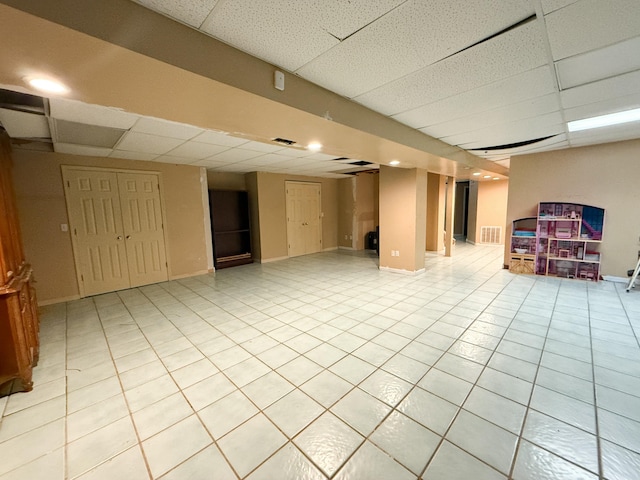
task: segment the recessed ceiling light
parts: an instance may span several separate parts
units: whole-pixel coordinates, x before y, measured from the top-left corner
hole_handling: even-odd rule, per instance
[[[640,108],[636,109],[604,115],[568,122],[567,124],[569,132],[575,132],[583,130],[608,126],[640,120]]]
[[[484,174],[483,178],[487,179],[492,177],[489,175],[485,175]]]
[[[43,92],[55,94],[65,94],[69,92],[69,88],[60,82],[55,80],[50,79],[41,77],[31,77],[26,79],[27,83],[34,88]]]
[[[478,176],[482,174],[478,172],[475,172],[471,175],[476,176]]]
[[[493,177],[493,180],[498,180],[501,178],[497,177]]]
[[[317,142],[312,142],[307,145],[307,149],[316,152],[321,150],[323,145]]]
[[[394,166],[396,166],[400,164],[400,161],[398,160],[393,160],[389,162],[389,165]]]

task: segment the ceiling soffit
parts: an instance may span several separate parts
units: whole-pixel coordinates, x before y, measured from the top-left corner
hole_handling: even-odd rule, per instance
[[[24,15],[10,10],[5,11],[19,17],[21,26],[6,32],[11,60],[15,60],[35,44],[52,57],[47,63],[64,72],[71,73],[78,81],[78,88],[94,81],[97,88],[89,95],[80,94],[78,100],[93,104],[117,107],[132,112],[235,133],[244,133],[239,117],[253,117],[254,123],[263,125],[255,137],[266,140],[280,135],[303,142],[310,141],[317,131],[324,131],[328,136],[352,137],[351,141],[336,141],[335,154],[377,162],[401,155],[435,171],[445,165],[447,175],[456,172],[456,166],[451,161],[505,175],[508,170],[460,149],[439,141],[295,76],[287,76],[287,90],[281,93],[272,87],[274,67],[126,0],[103,0],[99,9],[94,4],[88,6],[78,0],[62,0],[54,6],[48,1],[21,2],[12,0],[1,0],[0,2],[123,47],[127,50],[143,54],[148,60],[132,60],[114,46],[104,46],[99,42],[78,42],[77,35],[29,17],[30,28],[25,32]],[[167,84],[173,77],[176,81],[164,91],[163,98],[167,105],[159,107],[149,85],[124,95],[115,95],[129,85],[140,83],[151,76],[159,84]],[[190,118],[180,117],[185,105],[174,108],[178,99],[189,104],[195,114]],[[231,97],[238,99],[236,111],[227,110],[217,102]],[[192,92],[181,92],[181,82],[188,76]],[[177,66],[166,79],[161,79],[168,65]],[[208,52],[206,59],[201,55],[184,55],[185,51]],[[50,52],[40,46],[51,43],[52,38],[57,39]],[[15,78],[4,78],[1,83],[15,85]],[[90,58],[79,67],[76,58]],[[164,71],[150,59],[159,60],[164,66]],[[95,46],[106,53],[96,56]],[[217,82],[238,87],[230,90]],[[100,78],[106,72],[111,84]],[[136,95],[146,96],[145,101],[132,98]],[[175,112],[174,118],[159,112]],[[214,123],[224,116],[226,124]],[[71,55],[65,48],[77,50]],[[201,111],[208,103],[210,111]],[[57,68],[52,65],[57,57]]]

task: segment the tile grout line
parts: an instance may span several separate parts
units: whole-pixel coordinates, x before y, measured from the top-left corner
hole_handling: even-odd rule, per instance
[[[434,453],[429,459],[426,464],[423,468],[418,478],[423,478],[435,456],[441,447],[444,443],[446,439],[446,435],[448,434],[463,408],[463,407],[474,388],[477,386],[477,382],[480,377],[488,367],[488,364],[495,353],[499,345],[508,331],[509,327],[507,327],[500,338],[500,341],[493,350],[491,355],[487,361],[482,367],[481,371],[469,391],[461,402],[460,405],[456,405],[457,410],[453,417],[449,423],[444,433],[441,435],[437,434],[441,437],[434,451]],[[482,463],[486,465],[493,470],[502,474],[497,468],[493,466],[469,452],[458,446],[462,451],[476,459]],[[510,322],[509,321],[509,326],[512,324],[518,311],[522,308],[522,305],[531,291],[536,284],[534,280],[531,284],[529,288],[529,293],[523,299],[521,303]],[[470,325],[466,327],[463,333],[466,333],[474,322],[477,321],[477,316]],[[501,293],[514,281],[512,280],[506,285],[502,288]],[[446,354],[453,345],[453,343],[444,353]],[[478,316],[488,308],[490,304],[483,310]],[[487,420],[484,420],[492,424],[494,423]],[[417,382],[414,388],[420,388],[416,386],[418,382]],[[498,294],[496,298],[500,295]],[[473,415],[476,415],[471,412]],[[435,366],[432,368],[436,368]],[[514,457],[515,459],[515,452]]]
[[[229,460],[226,455],[222,449],[218,447],[218,449],[227,463],[234,472],[240,478],[245,478],[250,475],[263,465],[272,458],[280,451],[284,448],[290,443],[294,445],[294,438],[298,436],[304,429],[304,427],[302,430],[292,437],[290,437],[284,432],[283,432],[281,428],[273,422],[269,416],[265,413],[263,409],[258,406],[255,402],[242,391],[242,388],[238,387],[233,381],[224,374],[223,370],[219,369],[219,373],[223,374],[227,380],[229,380],[243,396],[257,408],[258,412],[234,427],[223,435],[221,438],[227,435],[236,430],[259,414],[261,414],[265,416],[271,425],[272,425],[287,439],[284,444],[277,449],[270,455],[264,459],[249,472],[247,474],[245,477],[241,477],[237,472],[235,467],[233,465]],[[287,378],[281,375],[274,369],[267,365],[269,367],[270,371],[275,373],[281,376],[286,381],[291,384],[295,388],[290,392],[280,398],[284,398],[284,396],[288,395],[294,391],[297,390],[301,391],[303,394],[309,396],[304,391],[300,389],[300,386],[298,386],[293,383]],[[301,450],[296,446],[296,447],[301,454],[305,456],[313,465],[317,467],[320,472],[322,472],[322,470],[319,466],[315,464],[311,458],[309,458],[305,452]],[[323,409],[323,413],[310,422],[309,425],[314,421],[325,413],[330,411],[329,409],[320,404],[319,404]],[[212,438],[215,444],[217,445],[217,442],[204,423],[200,420],[203,426],[207,431]],[[303,382],[303,384],[319,375],[323,371],[327,369],[323,367],[323,370],[309,379]],[[189,287],[184,287],[199,295],[212,303],[211,300],[207,299],[193,290]],[[226,395],[220,399],[216,400],[217,401],[227,397],[234,392],[230,392],[230,393]],[[355,386],[347,392],[342,398],[350,392],[356,388]],[[297,358],[305,355],[295,351],[299,354]],[[195,414],[200,419],[198,412],[194,410]],[[188,308],[199,316],[194,310],[187,306]],[[227,337],[229,336],[222,331],[223,336]],[[242,348],[241,345],[234,341],[234,343]],[[253,358],[254,357],[257,358],[257,356],[252,354],[249,352]],[[180,301],[175,295],[171,294],[175,298]],[[269,374],[267,373],[260,377],[261,378]],[[285,343],[279,342],[281,345]],[[205,355],[205,358],[209,358],[209,357]],[[272,403],[276,403],[279,399]],[[173,468],[173,469],[177,468],[177,465]],[[313,401],[317,403],[314,399],[312,398]],[[238,320],[242,321],[239,317]],[[185,459],[186,462],[189,459]],[[289,363],[288,361],[284,364]],[[189,403],[188,398],[187,401]],[[268,405],[271,406],[272,404]],[[305,332],[300,332],[303,333]],[[229,347],[232,348],[234,347]],[[232,367],[227,367],[230,368]]]
[[[190,455],[177,464],[171,467],[167,472],[163,472],[162,476],[177,468],[188,461],[193,457],[214,444],[223,457],[236,476],[240,477],[233,466],[228,460],[222,449],[218,447],[217,442],[202,420],[198,412],[191,403],[184,393],[183,390],[173,377],[162,360],[162,358],[157,352],[153,344],[149,340],[144,332],[131,312],[125,301],[119,296],[120,300],[138,326],[142,334],[145,338],[161,363],[169,376],[186,402],[192,410],[193,415],[197,417],[200,424],[207,434],[211,439],[211,443]],[[138,288],[138,292],[146,298],[162,316],[176,328],[189,343],[201,353],[200,349],[194,344],[166,314],[159,309],[159,308],[147,294]],[[133,417],[133,413],[130,408],[124,392],[124,389],[121,383],[121,388],[123,388],[123,395],[129,409],[132,422],[134,426],[138,440],[138,444],[142,453],[150,478],[154,478],[145,452]],[[177,422],[155,433],[146,440],[150,439],[185,420],[186,419],[182,419]],[[193,312],[193,310],[177,298],[173,293],[166,292],[180,303]],[[153,403],[155,404],[165,399],[165,397]],[[219,373],[224,373],[219,368]],[[225,378],[230,381],[232,380],[228,379],[225,374]],[[207,355],[203,356],[208,359]]]
[[[591,356],[591,370],[593,391],[595,432],[598,469],[598,475],[599,479],[604,479],[604,475],[602,450],[599,421],[598,404],[598,399],[595,369],[595,360],[593,350],[593,343],[591,315],[591,309],[589,293],[589,286],[588,284],[586,289],[587,301],[588,322],[589,330],[589,341]]]
[[[65,302],[65,331],[64,340],[65,358],[64,362],[65,372],[64,378],[65,388],[64,435],[63,462],[63,469],[64,479],[69,479],[68,450],[68,429],[69,403],[68,405],[69,393],[68,388],[69,388],[67,375],[68,369],[68,345],[69,323],[69,302]]]
[[[435,364],[441,359],[443,355],[449,353],[458,357],[459,355],[455,353],[452,353],[451,350],[456,343],[459,342],[465,341],[469,341],[469,340],[462,340],[461,338],[464,334],[470,332],[473,327],[474,323],[476,325],[479,320],[476,314],[476,316],[471,322],[468,327],[467,327],[456,337],[449,337],[449,339],[453,342],[448,348],[441,353],[437,360],[433,361],[430,365],[425,364],[427,368],[425,374],[419,379],[415,381],[409,381],[409,383],[411,387],[409,391],[401,400],[397,402],[395,406],[392,406],[390,412],[380,421],[379,421],[377,425],[372,432],[368,435],[364,437],[366,439],[361,443],[360,443],[351,455],[345,461],[335,472],[333,476],[335,476],[339,474],[344,469],[344,465],[347,464],[356,452],[360,451],[360,450],[366,441],[370,441],[370,438],[384,422],[387,417],[392,413],[398,411],[397,409],[398,405],[400,405],[403,400],[411,391],[415,391],[415,387],[417,387],[422,378],[434,369],[440,370],[440,367],[436,367]],[[494,294],[494,298],[490,301],[492,302],[498,299],[499,295],[505,291],[505,289],[509,288],[509,284],[513,285],[511,282],[508,284],[504,285],[500,285],[501,287],[501,292],[496,294],[490,290],[493,290],[496,286],[497,288],[500,282],[495,282],[495,286],[494,288],[494,283],[493,279],[499,278],[495,275],[491,276],[493,277],[485,278],[483,274],[482,278],[484,278],[483,283],[474,285],[473,283],[467,283],[467,279],[471,278],[470,277],[469,275],[465,276],[463,280],[457,273],[452,276],[448,276],[449,280],[444,290],[442,290],[438,297],[436,297],[430,300],[430,302],[435,301],[443,294],[453,291],[455,288],[455,281],[451,281],[451,278],[454,278],[456,280],[460,280],[460,282],[464,282],[465,291],[467,291],[467,289],[473,288],[472,292],[467,294],[466,297],[462,298],[458,301],[458,304],[450,306],[449,311],[450,314],[451,309],[456,307],[457,306],[458,306],[471,296],[474,292],[478,292],[481,287],[482,289],[482,285],[491,285],[491,287],[488,291],[488,293]],[[354,385],[355,384],[351,384],[351,388],[341,397],[333,402],[330,406],[326,407],[325,408],[323,404],[322,406],[323,410],[322,409],[323,414],[326,412],[328,412],[330,408],[342,399],[347,395],[354,391],[357,387],[361,389],[360,385],[369,377],[377,372],[387,372],[387,370],[384,370],[384,364],[400,354],[401,355],[403,355],[404,347],[405,349],[406,345],[399,349],[395,348],[390,348],[393,352],[391,357],[380,364],[380,366],[377,366],[377,362],[374,364],[370,363],[369,360],[364,360],[360,357],[356,357],[352,352],[356,350],[357,350],[357,348],[348,352],[344,352],[344,350],[342,351],[346,354],[341,359],[337,360],[331,364],[326,366],[323,364],[319,366],[323,368],[321,369],[316,376],[319,375],[324,372],[328,370],[332,373],[330,369],[332,365],[333,365],[341,360],[345,358],[349,358],[349,357],[361,359],[360,360],[367,363],[367,365],[371,365],[374,369],[368,376],[363,379],[360,380],[358,384]],[[522,432],[524,429],[530,410],[530,406],[533,393],[534,388],[535,390],[536,382],[535,384],[537,377],[538,379],[538,373],[543,371],[540,367],[543,367],[542,362],[542,355],[544,355],[546,346],[553,338],[553,336],[550,336],[550,330],[552,329],[552,325],[551,322],[553,321],[553,317],[549,319],[549,323],[547,326],[547,334],[543,337],[544,341],[543,345],[541,349],[541,355],[537,363],[536,374],[532,386],[532,390],[529,396],[529,401],[527,402],[526,411],[524,416],[520,434],[518,438],[518,445],[520,444]],[[380,284],[381,288],[384,287],[383,289],[385,292],[392,293],[401,293],[406,288],[405,292],[411,292],[405,295],[408,299],[409,298],[419,295],[418,285],[425,285],[419,280],[414,280],[416,281],[401,282],[401,284],[398,288],[394,289],[390,288],[393,286],[393,282],[386,281],[382,284],[383,283]],[[278,270],[278,273],[283,272],[283,279],[285,275],[286,276],[287,272],[289,272],[293,274],[292,276],[304,282],[304,290],[300,290],[299,293],[300,293],[299,297],[303,297],[302,293],[300,292],[309,292],[310,295],[313,295],[312,290],[313,288],[317,288],[319,284],[319,283],[315,277],[308,277],[310,276],[304,277],[302,274],[300,270],[299,265],[296,265],[296,268],[291,270],[284,269],[282,268]],[[388,318],[388,319],[393,321],[393,323],[380,331],[377,335],[369,339],[367,338],[358,337],[358,338],[362,338],[365,343],[362,345],[380,345],[372,341],[374,339],[379,335],[383,333],[392,333],[395,335],[399,335],[404,338],[402,339],[407,339],[408,341],[407,345],[413,343],[418,342],[417,345],[422,345],[422,343],[416,340],[417,336],[414,335],[405,337],[403,333],[402,335],[400,334],[394,332],[396,331],[391,331],[394,327],[400,324],[403,324],[405,319],[408,315],[412,315],[411,314],[410,312],[409,314],[404,316],[401,320],[395,320],[395,318]],[[194,335],[198,336],[197,335],[200,331],[193,327],[196,327],[195,320],[195,316],[194,319],[194,323],[192,327],[189,323],[189,322],[184,321],[187,323],[180,322],[180,327],[176,326],[179,324],[175,323],[174,325],[173,320],[169,319],[165,313],[161,311],[162,315],[167,321],[169,323],[170,323],[180,332],[181,338],[186,338],[193,347],[194,348],[200,352],[199,347],[195,346],[196,345],[192,343],[193,341],[192,339],[196,337]],[[285,436],[286,440],[285,440],[283,445],[282,445],[271,454],[261,461],[257,466],[253,467],[253,469],[251,472],[247,473],[247,476],[254,474],[257,470],[259,470],[263,465],[269,461],[280,452],[282,452],[283,449],[288,448],[291,444],[292,448],[296,448],[299,453],[307,460],[310,462],[308,463],[315,465],[313,461],[306,455],[306,453],[298,449],[293,442],[293,440],[296,436],[300,434],[300,432],[298,432],[298,433],[290,438],[286,435]],[[261,292],[260,288],[254,286],[249,293],[251,294],[251,301],[245,304],[247,306],[254,309],[259,312],[262,312],[263,308],[266,308],[262,303],[260,300],[261,299],[268,301],[269,300],[265,298],[266,296],[265,294],[266,290]],[[231,294],[226,297],[230,299],[228,300],[238,300],[240,296],[238,296],[240,291],[239,289],[239,285],[241,285],[243,280],[247,278],[247,275],[243,274],[241,275],[235,275],[232,279],[230,276],[230,281],[225,281],[225,288],[229,287],[233,289],[233,293]],[[592,333],[595,323],[591,323],[596,321],[594,320],[596,319],[592,319],[590,314],[589,317],[589,324],[590,332],[589,337],[591,348],[591,358],[592,364],[591,368],[592,372],[591,371],[593,382],[592,384],[595,391],[596,386],[595,377],[595,370],[596,366],[593,360],[595,355],[596,356],[600,353],[598,352],[594,352],[593,349],[594,342],[596,341],[596,337],[595,336],[594,338]],[[195,312],[197,317],[205,323],[202,324],[206,323],[213,329],[217,330],[216,326],[209,323],[203,318],[205,317],[200,317],[198,313],[197,314],[198,308],[205,308],[200,306],[196,304],[192,304],[193,299],[190,297],[186,299],[187,303],[185,303],[181,300],[177,300],[179,304],[186,308],[188,308],[190,312]],[[487,368],[491,368],[487,365],[491,360],[491,359],[495,354],[498,347],[499,343],[491,350],[491,355],[487,361],[481,364],[479,364],[483,366],[481,371],[476,380],[471,387],[470,391],[465,398],[465,402],[468,398],[470,394],[475,388],[479,387],[478,383],[479,379],[482,375],[482,372],[486,371]],[[161,475],[165,475],[169,472],[174,471],[174,470],[198,455],[204,451],[205,449],[209,448],[211,444],[209,444],[203,448],[189,454],[190,456],[179,463],[173,466],[168,470]],[[500,337],[494,337],[496,338],[500,338],[498,339],[503,340],[506,335],[510,332],[514,331],[513,324],[516,320],[516,314],[514,314],[514,315],[510,322],[508,327],[504,329],[504,331]],[[309,333],[309,329],[305,329],[307,330],[301,330],[299,334],[297,335],[300,335],[305,334],[310,335],[314,338],[318,339],[321,343],[317,346],[327,345],[331,345],[328,341],[335,337],[332,337],[327,340],[324,339],[319,337],[315,337],[315,336]],[[297,390],[308,396],[315,402],[315,396],[312,396],[312,394],[308,394],[303,390],[300,388],[305,383],[311,381],[315,376],[305,380],[305,382],[304,383],[300,385],[300,387],[295,385],[296,384],[292,384],[294,389],[291,391],[295,391]],[[373,314],[369,319],[363,320],[357,320],[358,323],[350,326],[347,330],[344,330],[340,329],[342,333],[347,332],[348,332],[352,329],[357,325],[361,324],[365,324],[372,318],[376,318],[374,317],[378,315],[377,314]],[[135,302],[136,298],[129,298],[125,299],[121,298],[119,303],[125,304],[126,309],[129,309],[129,305],[133,306]],[[248,323],[243,320],[244,316],[242,315],[238,315],[230,313],[228,313],[237,319],[245,324],[245,326],[252,327],[250,328],[255,328],[255,323]],[[66,418],[67,414],[65,413],[65,426],[64,424],[65,432],[65,445],[63,450],[64,460],[62,461],[66,462],[67,440],[68,436],[67,435],[67,429]],[[240,343],[238,343],[229,336],[229,333],[225,333],[222,331],[220,331],[221,337],[229,338],[233,341],[234,345],[240,346],[241,348],[245,349],[245,347]],[[65,333],[65,347],[64,345],[65,353],[65,371],[66,369],[67,363],[67,359],[69,344],[67,341],[67,333]],[[387,454],[385,450],[379,447],[376,448],[378,448],[386,454],[390,459],[394,460],[397,464],[402,466],[403,468],[407,468],[404,464],[399,461],[395,459],[393,455]],[[451,422],[447,430],[451,429],[451,427],[455,421],[455,419],[460,412],[461,408],[462,410],[464,405],[464,400],[461,405],[457,407],[458,411],[456,415]],[[562,459],[567,461],[573,465],[576,465],[581,468],[586,468],[581,465],[576,463],[575,462],[571,460],[567,460],[563,453],[562,455],[558,454],[558,457]],[[81,316],[83,312],[79,311],[81,312],[76,312],[76,315],[74,316],[75,322],[74,324],[83,320]],[[567,395],[570,398],[576,399],[580,399],[574,395],[567,393],[566,394],[561,391],[557,389],[554,390],[553,388],[551,389],[555,391],[558,393],[563,395]],[[355,295],[360,299],[360,295],[366,293],[366,289],[364,289],[361,285]],[[359,431],[357,430],[353,427],[347,422],[340,417],[337,417],[341,422],[346,424],[347,426],[355,431],[360,435]],[[296,350],[297,358],[301,356],[306,358],[310,358],[307,355],[309,350],[304,353],[299,353],[301,352],[300,350]],[[201,288],[196,286],[195,288],[198,290],[191,290],[194,292],[199,291],[198,295],[202,296],[205,295],[203,298],[206,298],[206,292],[202,292],[204,291],[200,289]],[[515,468],[515,461],[517,458],[518,450],[517,446],[514,452],[514,456],[512,462],[512,469]],[[272,292],[275,295],[280,296],[285,294],[281,292],[283,291],[283,290],[280,285],[277,290]],[[517,337],[519,338],[515,340],[511,340],[521,345],[525,345],[526,347],[526,343],[523,341],[523,337]],[[228,465],[232,470],[232,471],[235,470],[233,466],[226,458],[221,450],[220,449],[220,454],[222,454],[222,458],[224,458]],[[100,319],[103,331],[103,334],[106,338],[106,332],[105,327],[109,327],[110,326],[105,323],[104,324],[102,319]],[[266,376],[270,373],[274,373],[279,374],[276,370],[268,365],[266,366],[269,367],[269,368],[265,374]],[[172,295],[172,297],[177,299],[178,298],[176,295],[181,296],[179,295],[183,292],[178,292],[170,293],[167,291],[164,292],[168,294],[168,295]],[[69,386],[66,375],[64,380],[65,382],[65,396],[67,395]],[[520,303],[519,308],[518,306],[518,311],[520,311],[524,308],[525,304],[524,306],[525,299],[523,299]],[[417,327],[421,332],[418,336],[423,334],[427,331],[429,327],[423,329],[421,325],[420,327]],[[311,314],[306,314],[299,312],[295,312],[297,313],[302,317],[306,317],[315,318],[310,315]],[[269,338],[273,338],[268,335],[269,332],[265,332],[259,329],[257,329],[261,332],[261,336],[269,336]],[[475,345],[480,348],[483,348],[481,342],[480,342],[476,345],[477,344],[471,341],[470,341],[470,345]],[[67,320],[67,318],[65,318],[65,327],[68,332],[70,325],[70,324]],[[449,323],[443,320],[434,320],[430,325],[431,327],[434,323],[439,322],[447,323],[449,326]],[[558,285],[558,289],[556,292],[556,300],[561,291],[561,287],[562,286]],[[511,398],[506,396],[504,395],[506,394],[501,394],[494,392],[495,394],[507,399],[511,400]],[[236,388],[238,386],[225,375],[227,374],[223,374],[223,377],[230,381]],[[462,451],[466,453],[465,454],[470,456],[475,459],[479,458],[470,454],[470,453],[463,449]],[[573,373],[568,373],[568,371],[564,372],[559,369],[557,371],[564,374],[573,376]],[[66,398],[65,407],[65,412],[69,412],[68,411],[68,398]],[[246,386],[238,389],[244,396],[247,396],[245,392],[243,391]],[[444,440],[444,436],[441,436],[437,434],[439,438],[440,436],[440,441],[438,445],[442,444]],[[591,296],[596,295],[596,291],[595,288],[590,290]],[[140,332],[142,333],[142,330],[138,324],[137,326],[137,320],[136,320],[132,318]],[[482,460],[478,459],[478,461],[488,466],[493,469],[495,468],[493,467],[492,467],[488,464]],[[159,360],[162,365],[164,365],[164,361],[160,356],[155,357]],[[167,373],[172,377],[173,377],[172,372],[170,372],[164,366],[165,373]],[[148,343],[148,347],[155,351],[155,347],[150,343]],[[320,299],[315,298],[314,302],[317,301],[330,297],[327,297],[321,296]],[[251,358],[257,358],[257,355],[255,355],[249,351],[250,357]],[[347,274],[348,278],[352,278],[353,276],[352,272],[347,272]],[[320,321],[322,325],[323,324],[327,324],[329,322],[325,320],[317,320]],[[385,309],[392,309],[397,303],[396,304],[387,306]],[[317,417],[306,425],[308,426],[313,424],[313,422],[317,420]],[[163,340],[162,339],[167,337],[160,336],[162,342],[157,345],[163,344],[166,342]],[[257,411],[264,414],[264,409],[262,409],[258,407]],[[489,304],[485,306],[483,311],[484,311],[490,307],[491,303],[489,303]],[[427,466],[433,461],[434,454],[431,458],[430,456],[429,462]],[[286,382],[290,384],[292,382],[285,377],[283,377]],[[275,428],[279,430],[278,431],[282,432],[282,431],[278,425],[275,425]],[[187,332],[192,332],[190,333],[184,333],[181,329],[181,328],[185,328]],[[283,342],[277,341],[277,345],[285,345]],[[205,355],[204,358],[208,359],[209,362],[213,363],[208,356]],[[448,375],[453,375],[458,378],[462,378],[455,374],[444,372],[450,374]],[[440,316],[441,319],[445,314],[446,316],[447,312],[443,312]],[[67,467],[66,463],[64,465],[63,463],[63,468],[66,472]],[[208,288],[212,288],[210,286],[205,283],[201,283]],[[525,333],[529,332],[525,329],[521,330],[517,330]],[[414,371],[412,370],[406,370],[407,374],[411,375],[411,371]],[[245,423],[242,423],[234,427],[234,429],[239,427]],[[117,371],[117,367],[116,369],[116,374],[119,378],[120,381],[120,375]],[[388,372],[389,374],[397,377],[397,376],[397,375],[391,372]],[[315,305],[315,303],[309,303],[307,300],[306,304],[311,305]],[[270,315],[266,314],[268,317],[273,319],[276,318]],[[141,442],[139,438],[138,437],[138,442],[139,446],[141,446]],[[426,305],[421,305],[418,309],[423,308],[427,305],[425,304]],[[248,401],[255,405],[251,399],[249,397]],[[596,416],[596,429],[598,426],[598,421]],[[494,423],[489,421],[489,420],[485,420],[493,425],[497,425]],[[111,354],[112,360],[115,364],[115,359],[113,359],[113,354]],[[442,275],[440,273],[437,274],[437,275],[439,279]],[[122,382],[121,385],[121,390],[123,394],[125,392],[122,388]],[[594,402],[594,408],[596,408],[596,415],[597,413],[597,407]],[[597,433],[597,437],[598,441],[600,440],[599,435],[599,433]],[[111,346],[107,340],[107,343],[111,351]],[[629,315],[627,312],[627,321],[629,321]],[[214,301],[210,300],[206,300],[213,304]],[[581,352],[576,351],[574,355],[574,356]],[[343,299],[342,298],[341,302],[345,302],[347,300]],[[421,361],[413,359],[417,362],[423,363]],[[574,370],[570,369],[572,372],[576,372],[578,370]],[[183,389],[178,386],[179,391],[183,391],[181,390]],[[131,416],[132,414],[129,408],[129,415]],[[199,412],[195,412],[196,415],[199,419],[198,413]],[[598,448],[598,455],[600,456],[599,446]],[[589,311],[592,310],[590,309],[591,305],[588,305]],[[464,317],[464,313],[463,313],[458,314]],[[465,359],[468,357],[464,357],[460,356],[460,358]],[[345,314],[339,314],[338,318]],[[434,451],[435,454],[438,451],[437,448]],[[154,304],[153,304],[156,309],[158,309],[158,307]],[[555,346],[556,350],[558,347],[563,348],[560,346]],[[283,284],[281,284],[286,286],[286,282],[283,282]],[[404,300],[400,299],[402,300],[398,300],[399,302],[403,302]],[[289,325],[288,323],[284,322],[284,325]],[[567,357],[568,359],[572,359],[574,357]],[[192,365],[190,364],[194,362],[192,362],[184,366]],[[217,370],[221,373],[223,373],[223,371],[221,370]],[[421,423],[416,421],[419,425],[423,425]],[[323,309],[326,307],[320,307],[320,305],[317,306]],[[135,421],[133,424],[134,428],[136,428],[135,425]],[[265,281],[268,283],[269,279],[266,279]],[[451,323],[450,325],[456,325],[455,323]],[[213,444],[216,444],[215,440],[214,438]],[[540,447],[547,451],[545,447]],[[579,343],[578,340],[580,339],[576,339],[575,341]],[[579,356],[574,359],[580,358],[582,356]],[[234,430],[233,429],[228,432],[226,433],[229,433]],[[298,280],[292,280],[293,283]],[[128,303],[129,300],[134,303]],[[75,338],[74,340],[73,345],[75,345]],[[105,312],[105,314],[111,313],[109,312]],[[506,374],[504,375],[512,375],[510,374],[504,373]],[[432,392],[431,392],[434,396],[436,394]],[[479,270],[480,273],[484,270]],[[264,280],[263,279],[261,277],[260,281]],[[380,327],[376,324],[377,328],[379,328]],[[372,395],[367,392],[365,392],[369,395]],[[533,288],[536,286],[534,285],[531,287]],[[423,287],[428,289],[430,287]],[[618,295],[620,295],[620,293],[618,290]],[[427,427],[421,426],[425,429]],[[431,430],[427,428],[428,431],[432,431]],[[93,466],[95,467],[91,467],[92,469],[97,467]],[[66,304],[65,303],[65,308],[67,308]],[[145,337],[146,339],[146,335],[142,334]],[[556,354],[558,355],[562,355],[561,352],[560,354]],[[338,377],[342,378],[339,374]],[[403,379],[403,377],[398,377],[399,378]],[[439,397],[439,394],[438,396],[439,398],[443,398],[444,397]],[[441,265],[444,265],[443,261]],[[534,298],[530,296],[529,296],[529,298]],[[261,305],[259,306],[255,306],[259,304]],[[504,427],[500,427],[498,424],[498,427],[502,428]],[[145,459],[145,465],[146,463],[146,457]],[[352,307],[355,308],[360,308],[358,307]],[[583,378],[581,377],[575,377],[578,378]],[[125,401],[127,401],[126,398],[125,396]],[[601,461],[600,457],[598,460]],[[475,264],[479,262],[475,262],[474,264]],[[186,287],[184,288],[190,288],[188,287],[184,286]],[[255,292],[255,297],[253,296],[254,294]],[[109,320],[110,317],[106,319]],[[256,379],[252,380],[254,381],[258,379]],[[128,402],[127,404],[127,409],[128,407]],[[208,430],[205,426],[204,428]],[[143,458],[144,456],[144,451],[143,453]],[[147,468],[148,470],[148,464],[147,466],[146,464]],[[190,331],[193,329],[193,332]],[[546,368],[550,368],[548,367],[545,366]],[[261,377],[263,376],[259,377],[258,378],[263,378]],[[516,298],[518,297],[514,297],[512,298]],[[623,303],[623,307],[625,306]],[[208,331],[208,327],[206,327],[207,329]],[[153,332],[154,334],[157,332]],[[436,347],[432,347],[430,348],[434,348]],[[552,387],[548,387],[546,388],[550,388]],[[137,431],[136,429],[136,433],[137,435]],[[81,326],[83,325],[78,324]],[[599,329],[595,329],[598,330],[599,332]],[[427,344],[424,345],[428,346]],[[382,402],[385,403],[386,405],[386,402]],[[270,419],[268,416],[267,419],[268,417],[270,421]],[[446,435],[446,431],[445,434],[443,435]],[[406,469],[409,471],[411,470]],[[428,284],[431,285],[431,283]],[[128,311],[131,312],[131,310]],[[136,314],[139,315],[139,314],[140,313]],[[187,315],[189,315],[188,312]],[[253,350],[253,349],[254,348],[250,349]],[[571,367],[571,365],[568,366]],[[99,464],[102,465],[102,464],[103,463]],[[471,277],[473,276],[472,274]],[[590,283],[589,286],[590,288]],[[473,310],[473,305],[472,308]],[[293,311],[295,310],[290,310]],[[415,314],[415,309],[414,312]],[[500,313],[495,313],[498,314]],[[411,325],[414,326],[416,325]],[[557,333],[557,328],[556,331]],[[635,334],[635,329],[634,332]],[[155,334],[154,337],[155,339]],[[333,347],[336,348],[338,347]],[[408,357],[411,358],[413,357]],[[469,360],[472,361],[474,360]],[[227,367],[230,368],[232,367]],[[464,372],[459,372],[462,373]],[[175,384],[175,379],[174,382]],[[486,387],[481,387],[484,388]],[[187,402],[188,404],[188,399]],[[521,402],[516,402],[519,403]],[[265,409],[267,408],[266,406]],[[484,417],[479,417],[482,418]],[[156,432],[159,433],[161,432]],[[557,454],[552,454],[555,455]]]
[[[532,383],[532,387],[525,410],[522,424],[517,439],[511,466],[507,476],[509,480],[512,480],[517,463],[520,446],[522,442],[525,428],[531,408],[531,404],[536,387],[543,356],[545,352],[545,347],[553,319],[553,314],[557,305],[557,301],[562,287],[562,280],[557,284],[553,306],[553,307],[546,330],[546,332],[542,346],[540,349],[540,356],[536,367],[536,371]]]
[[[136,447],[140,450],[149,478],[152,479],[153,477],[150,467],[142,446],[142,442],[135,422],[133,417],[133,413],[130,407],[129,402],[125,394],[125,390],[120,377],[120,374],[117,367],[105,329],[102,317],[101,316],[99,307],[95,301],[95,297],[91,298],[100,324],[101,330],[104,337],[115,372],[124,402],[128,411],[128,417],[135,432],[137,443]],[[111,457],[102,461],[98,464],[93,466],[88,470],[80,474],[80,476],[102,465],[133,447],[129,447],[118,452]],[[118,293],[115,292],[120,302],[126,308],[122,299]],[[127,307],[127,311],[131,314]]]

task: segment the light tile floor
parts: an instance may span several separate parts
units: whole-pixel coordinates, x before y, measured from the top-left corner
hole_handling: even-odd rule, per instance
[[[457,244],[454,258],[428,254],[426,273],[411,277],[377,270],[377,259],[369,253],[337,251],[271,263],[247,265],[203,276],[129,290],[42,308],[41,361],[35,371],[35,391],[0,399],[0,480],[105,479],[387,479],[640,479],[640,291],[625,292],[622,284],[513,275],[502,269],[502,248]]]

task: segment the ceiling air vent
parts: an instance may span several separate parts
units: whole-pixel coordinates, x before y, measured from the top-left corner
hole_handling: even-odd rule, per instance
[[[349,158],[347,157],[340,157],[332,159],[332,161],[338,161],[349,160]]]
[[[362,166],[370,165],[373,163],[371,162],[360,160],[361,161],[352,162],[348,163],[351,165]]]
[[[272,140],[272,141],[283,145],[290,146],[296,144],[296,142],[292,140],[291,140],[278,137],[273,139]]]

